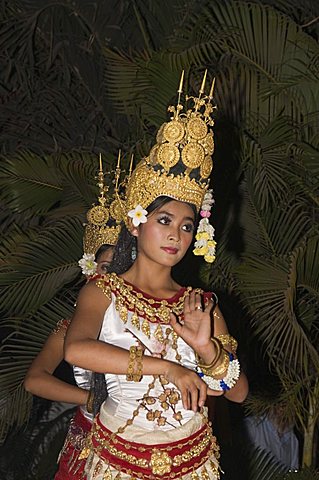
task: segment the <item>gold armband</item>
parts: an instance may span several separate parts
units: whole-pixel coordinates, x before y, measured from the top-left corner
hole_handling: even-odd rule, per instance
[[[94,395],[94,390],[92,389],[90,389],[87,400],[86,405],[86,409],[88,413],[93,413],[93,409]]]
[[[219,340],[223,347],[230,346],[232,352],[236,354],[237,350],[238,343],[235,338],[228,334],[221,334],[216,337]]]
[[[131,381],[138,382],[140,381],[142,377],[143,365],[142,366],[143,358],[143,349],[139,346],[131,346],[129,350],[129,359],[127,372],[126,377],[127,381]]]

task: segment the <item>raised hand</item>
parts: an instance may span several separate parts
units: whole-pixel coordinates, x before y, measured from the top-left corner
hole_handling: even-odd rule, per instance
[[[179,323],[175,315],[171,313],[171,325],[175,332],[189,345],[199,354],[202,351],[206,351],[207,346],[211,344],[210,337],[211,339],[211,310],[214,303],[210,300],[204,310],[202,308],[202,302],[201,295],[193,291],[190,295],[185,298],[183,314],[183,322]]]

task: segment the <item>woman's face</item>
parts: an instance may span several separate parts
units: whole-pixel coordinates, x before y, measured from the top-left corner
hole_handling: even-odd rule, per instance
[[[109,247],[108,249],[101,254],[99,256],[97,260],[97,273],[101,275],[107,273],[112,260],[114,251],[114,247]]]
[[[138,246],[138,255],[142,255],[161,265],[170,266],[174,266],[183,258],[191,243],[193,238],[194,226],[195,219],[193,210],[188,204],[173,200],[155,210],[147,216],[147,222],[134,229],[132,233],[137,236]]]

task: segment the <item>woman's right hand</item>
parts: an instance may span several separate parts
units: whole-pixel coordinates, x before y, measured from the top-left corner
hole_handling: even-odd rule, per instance
[[[200,408],[204,406],[207,395],[207,386],[195,372],[176,363],[171,362],[167,362],[168,364],[164,376],[168,381],[176,386],[180,392],[183,406],[185,409],[192,410],[195,412]]]

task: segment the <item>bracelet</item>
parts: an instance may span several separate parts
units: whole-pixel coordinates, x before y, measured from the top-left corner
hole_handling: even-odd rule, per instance
[[[196,355],[197,365],[202,369],[206,370],[207,372],[214,368],[214,367],[218,362],[220,358],[222,351],[221,342],[215,338],[214,337],[210,339],[215,346],[216,348],[216,354],[213,360],[210,364],[206,364],[200,363],[200,359],[196,353]],[[210,373],[205,373],[208,374]]]
[[[90,388],[86,404],[86,409],[88,413],[93,413],[93,409],[94,395],[94,390]]]
[[[222,352],[220,356],[223,356],[223,360],[221,364],[214,368],[208,368],[211,366],[208,366],[198,363],[198,366],[205,375],[208,376],[212,377],[219,376],[224,374],[228,368],[229,364],[229,358],[228,354],[225,350],[221,350]]]
[[[139,346],[131,346],[129,350],[129,359],[127,372],[126,376],[126,380],[129,381],[139,382],[141,380],[142,376],[142,370],[143,370],[142,366],[143,358],[143,349]]]
[[[226,375],[223,379],[219,380],[215,379],[210,376],[206,375],[201,371],[198,371],[198,374],[207,385],[210,389],[218,391],[227,391],[231,389],[236,383],[240,375],[240,364],[238,360],[232,353],[228,353],[229,363]]]
[[[235,338],[228,334],[221,334],[216,337],[224,347],[226,346],[230,346],[233,353],[236,353],[237,351],[238,342],[237,342]]]

